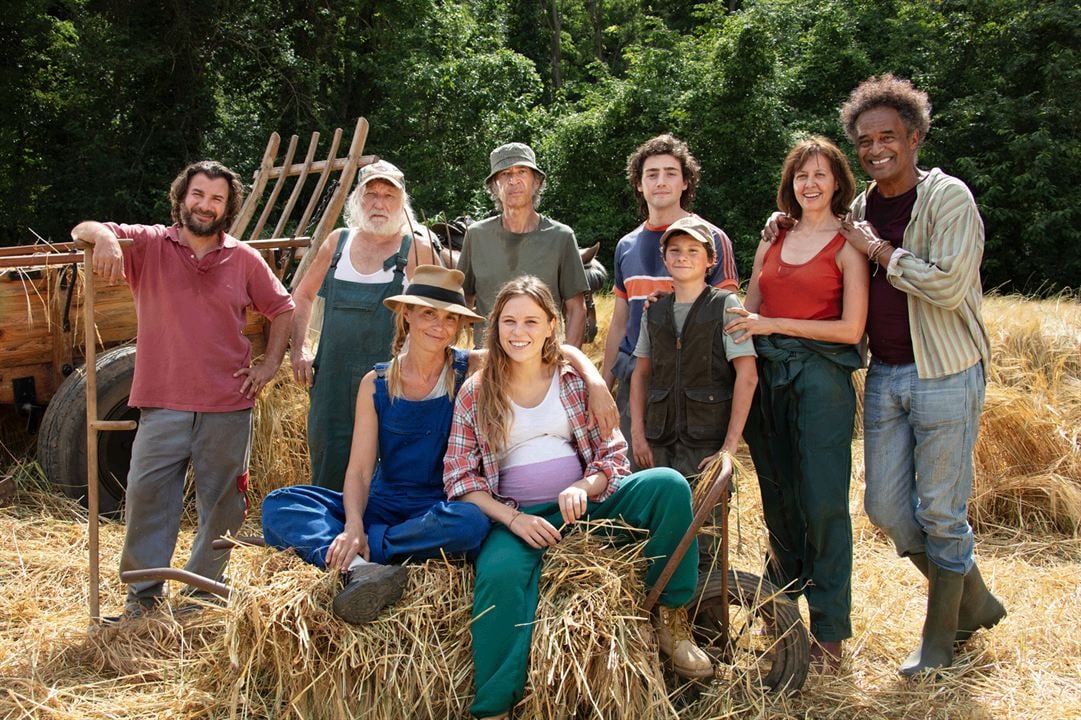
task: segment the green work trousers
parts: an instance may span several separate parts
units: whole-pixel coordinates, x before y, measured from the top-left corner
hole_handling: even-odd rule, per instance
[[[850,378],[853,351],[837,357],[812,351],[794,341],[783,346],[782,359],[772,359],[760,350],[760,391],[745,432],[759,479],[764,517],[770,540],[770,556],[767,566],[767,578],[796,598],[801,593],[807,596],[812,633],[819,641],[839,641],[851,637],[852,530],[848,504],[851,468],[851,443],[856,401]]]
[[[474,716],[483,717],[508,712],[523,696],[538,596],[539,581],[544,550],[531,547],[502,525],[496,525],[483,545],[476,563],[472,634],[476,692],[470,711]],[[683,476],[669,468],[655,468],[636,473],[626,478],[616,492],[603,502],[589,502],[586,519],[622,519],[627,525],[649,532],[643,554],[650,559],[646,577],[646,586],[651,588],[692,522],[691,490]],[[698,578],[698,541],[691,546],[660,596],[660,604],[670,607],[680,607],[689,603],[694,595]],[[526,513],[541,516],[558,528],[564,523],[557,504],[545,503],[522,509]]]

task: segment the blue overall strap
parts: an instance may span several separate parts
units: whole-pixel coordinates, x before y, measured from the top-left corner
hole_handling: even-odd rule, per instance
[[[455,391],[462,386],[468,373],[468,368],[470,356],[470,351],[465,349],[451,348],[453,356],[453,365],[455,373]],[[453,398],[449,398],[453,403]]]

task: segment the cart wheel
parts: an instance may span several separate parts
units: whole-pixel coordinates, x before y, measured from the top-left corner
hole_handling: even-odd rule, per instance
[[[69,497],[80,500],[85,508],[87,491],[86,440],[86,371],[81,368],[65,379],[50,402],[43,417],[38,437],[38,458],[47,478]],[[103,420],[138,420],[139,412],[127,406],[134,366],[135,350],[134,345],[123,345],[97,356],[98,409]],[[135,431],[109,431],[98,433],[99,514],[116,517],[123,503]]]
[[[695,599],[688,608],[696,639],[702,649],[710,655],[718,668],[728,668],[733,680],[746,682],[750,687],[793,693],[801,688],[807,676],[809,663],[809,646],[808,635],[796,604],[766,580],[752,574],[728,570],[727,598],[723,597],[720,571],[701,575]],[[725,612],[728,616],[728,640],[724,640],[721,622]]]

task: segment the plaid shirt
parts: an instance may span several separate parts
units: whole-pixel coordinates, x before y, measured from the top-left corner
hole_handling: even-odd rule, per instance
[[[444,484],[448,498],[453,501],[472,491],[487,491],[497,500],[512,507],[519,506],[516,500],[498,494],[499,468],[497,455],[485,439],[477,435],[475,408],[477,384],[483,375],[483,371],[475,374],[466,380],[457,396],[444,465]],[[607,441],[602,439],[597,429],[591,425],[587,409],[587,394],[584,381],[571,366],[565,364],[560,370],[560,400],[569,417],[575,449],[585,469],[584,475],[602,473],[609,478],[608,486],[597,500],[604,500],[615,492],[623,478],[629,474],[626,442],[617,427]]]

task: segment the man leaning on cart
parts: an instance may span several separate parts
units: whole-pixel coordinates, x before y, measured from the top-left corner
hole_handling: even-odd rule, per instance
[[[237,532],[245,516],[253,405],[255,398],[279,368],[286,347],[294,305],[289,294],[257,252],[226,233],[241,208],[244,190],[236,174],[216,161],[201,161],[184,168],[170,186],[173,225],[131,225],[85,221],[71,231],[73,239],[94,245],[93,272],[112,283],[126,279],[135,298],[138,321],[135,368],[129,404],[140,409],[126,493],[126,533],[120,571],[170,566],[178,535],[186,471],[190,462],[194,475],[200,523],[186,570],[220,582],[229,551],[212,549],[211,542],[222,534]],[[144,615],[162,602],[163,582],[150,580],[129,584],[122,619]],[[248,306],[268,317],[270,331],[262,361],[251,364],[251,346],[243,334]],[[132,239],[122,248],[119,238]]]

